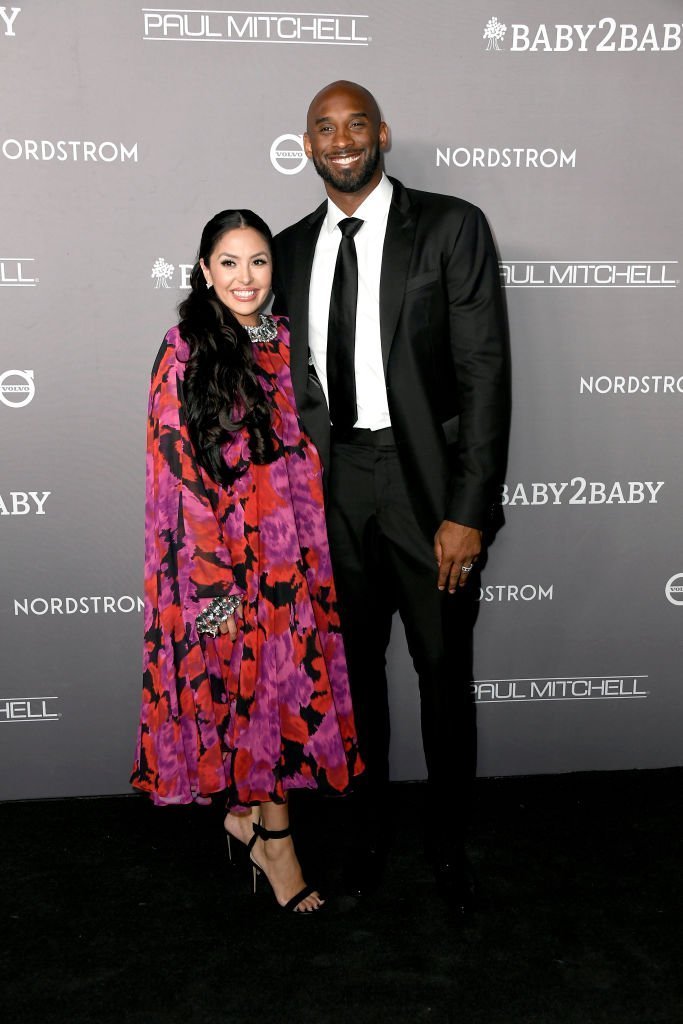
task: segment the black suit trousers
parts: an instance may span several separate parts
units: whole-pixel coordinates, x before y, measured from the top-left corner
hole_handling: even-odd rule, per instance
[[[429,819],[439,835],[439,847],[461,840],[467,820],[471,785],[476,761],[474,707],[471,696],[473,602],[469,587],[454,596],[437,590],[437,570],[432,538],[427,538],[416,521],[394,444],[380,446],[355,440],[347,443],[333,442],[329,467],[327,523],[360,748],[368,769],[358,797],[368,810],[367,820],[382,830],[381,810],[389,773],[390,727],[385,653],[389,642],[393,614],[398,610],[404,625],[409,649],[419,680],[422,737],[428,774]]]

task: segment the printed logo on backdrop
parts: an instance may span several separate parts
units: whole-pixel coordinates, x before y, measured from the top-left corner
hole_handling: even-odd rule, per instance
[[[166,261],[164,257],[158,257],[153,264],[150,277],[154,282],[154,287],[158,289],[167,289],[171,288],[186,289],[190,289],[190,275],[194,264],[179,263],[177,267],[173,264]],[[176,278],[176,268],[178,273]]]
[[[35,269],[32,265],[36,260],[32,258],[0,258],[0,287],[35,287],[40,280],[34,276]]]
[[[618,375],[580,376],[579,395],[618,396],[645,395],[674,395],[683,396],[683,376],[679,376],[660,374],[639,376],[633,375]]]
[[[546,147],[541,149],[533,147],[489,147],[437,146],[435,153],[436,167],[474,168],[531,169],[572,169],[576,167],[577,152],[575,148],[567,153],[564,149]]]
[[[143,8],[143,40],[174,41],[289,44],[367,46],[373,40],[367,35],[369,15],[316,13],[213,10],[155,9]]]
[[[270,159],[274,169],[286,175],[293,175],[298,173],[309,163],[303,147],[303,135],[286,133],[273,140],[270,150]]]
[[[500,494],[500,503],[504,506],[587,505],[621,505],[658,504],[660,492],[664,485],[664,481],[589,481],[583,477],[577,476],[566,482],[544,482],[503,484]]]
[[[554,597],[554,583],[548,586],[528,583],[521,585],[510,584],[506,585],[497,584],[480,587],[477,600],[484,603],[499,602],[521,602],[552,601]]]
[[[647,675],[632,675],[632,676],[564,678],[551,678],[547,677],[516,679],[476,680],[471,687],[477,704],[507,704],[525,702],[592,701],[626,699],[645,699],[651,694],[646,685]]]
[[[501,278],[506,288],[525,288],[548,289],[566,288],[629,289],[675,289],[679,284],[677,260],[669,261],[586,260],[574,261],[519,260],[500,261]]]
[[[666,586],[665,591],[667,599],[671,604],[678,606],[683,606],[683,573],[677,573],[668,580]]]
[[[507,26],[498,21],[497,17],[493,16],[487,23],[484,30],[483,38],[487,40],[486,50],[501,50],[500,43],[504,37],[507,30]]]
[[[606,17],[592,24],[558,24],[542,23],[534,25],[514,23],[509,26],[510,30],[506,45],[503,41],[509,28],[494,16],[485,25],[483,33],[487,51],[500,51],[507,49],[512,52],[583,52],[606,53],[643,52],[673,52],[680,49],[683,23],[669,23],[638,25],[631,23],[618,23],[614,18]]]
[[[11,7],[2,5],[0,8],[0,28],[5,36],[15,36],[14,25],[18,15],[21,11],[21,7]]]
[[[169,288],[169,280],[173,277],[174,269],[174,265],[165,261],[164,257],[160,257],[154,263],[152,269],[151,276],[155,281],[155,288]]]
[[[74,615],[128,614],[144,611],[144,601],[142,597],[129,595],[111,596],[99,595],[95,596],[39,597],[14,599],[14,616]]]
[[[24,492],[20,491],[5,492],[5,497],[0,494],[0,516],[21,516],[33,514],[38,515],[46,515],[45,503],[52,492],[48,491],[39,492],[35,491]]]
[[[57,697],[26,697],[22,698],[0,698],[0,723],[39,722],[59,721],[62,717],[56,706]]]
[[[10,138],[2,141],[1,151],[4,158],[11,161],[23,160],[28,161],[34,160],[45,162],[55,161],[60,162],[101,162],[105,163],[124,162],[138,162],[138,142],[129,146],[122,142],[105,141],[99,142],[79,140],[61,140],[55,141],[26,139],[22,140]]]
[[[31,402],[35,394],[34,370],[19,370],[11,369],[0,373],[0,402],[11,408],[23,408]]]

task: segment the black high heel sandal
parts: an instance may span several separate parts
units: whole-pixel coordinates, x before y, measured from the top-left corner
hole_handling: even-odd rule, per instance
[[[291,827],[281,830],[269,830],[255,822],[253,826],[254,833],[247,846],[247,853],[252,864],[253,880],[253,892],[256,893],[256,885],[258,874],[265,873],[252,857],[252,850],[257,839],[261,838],[264,842],[270,839],[282,839],[291,835]],[[304,911],[296,911],[296,907],[307,897],[317,891],[314,886],[307,885],[284,905],[278,903],[278,907],[285,912],[294,912],[303,917],[321,910],[324,904],[322,902],[314,908]]]
[[[251,848],[250,844],[251,840],[244,841],[238,837],[232,835],[224,825],[228,851],[228,861],[232,867],[237,866],[243,856],[247,856]],[[237,844],[233,847],[233,840]]]

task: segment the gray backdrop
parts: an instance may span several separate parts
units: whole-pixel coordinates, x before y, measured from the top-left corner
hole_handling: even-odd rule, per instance
[[[664,766],[681,763],[680,639],[683,614],[681,531],[681,185],[680,97],[683,93],[683,5],[678,1],[525,0],[332,3],[316,0],[306,15],[252,0],[248,11],[146,9],[131,0],[22,0],[0,8],[2,226],[0,240],[2,478],[0,483],[2,675],[0,797],[15,798],[125,792],[132,759],[140,686],[144,431],[149,372],[161,338],[172,323],[203,224],[215,211],[232,206],[254,207],[276,231],[319,204],[323,190],[312,168],[302,165],[300,136],[309,99],[323,84],[342,76],[374,90],[393,131],[386,169],[413,187],[461,195],[485,209],[497,239],[511,322],[515,402],[504,528],[483,573],[475,668],[480,738],[479,772],[485,775]],[[398,621],[390,657],[394,712],[393,766],[396,779],[423,776],[415,680]]]

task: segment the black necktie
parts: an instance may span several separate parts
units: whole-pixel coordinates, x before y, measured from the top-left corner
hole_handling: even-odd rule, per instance
[[[343,433],[350,431],[356,423],[357,416],[354,359],[358,280],[357,257],[354,236],[363,224],[363,220],[356,218],[347,218],[340,221],[339,226],[342,236],[338,252],[332,287],[328,325],[326,362],[330,415],[333,426]]]

